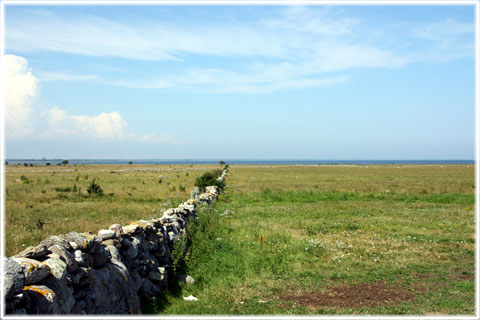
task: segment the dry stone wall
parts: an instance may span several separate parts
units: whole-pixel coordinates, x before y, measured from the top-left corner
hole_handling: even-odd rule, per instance
[[[37,246],[28,248],[15,256],[4,259],[4,300],[7,314],[141,314],[140,299],[154,297],[168,288],[168,269],[172,263],[171,254],[175,241],[185,233],[188,219],[197,216],[197,206],[201,204],[210,204],[218,197],[219,191],[216,186],[209,186],[204,193],[195,195],[175,208],[165,210],[162,217],[151,220],[139,220],[125,226],[114,224],[107,229],[101,230],[96,234],[90,232],[84,233],[71,232],[65,235],[51,236],[43,240]],[[218,179],[224,181],[228,171],[227,167]]]

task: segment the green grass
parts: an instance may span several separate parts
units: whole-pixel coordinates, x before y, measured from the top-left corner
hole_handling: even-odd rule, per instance
[[[470,315],[474,313],[474,260],[475,256],[474,165],[417,166],[411,165],[389,166],[231,166],[225,191],[211,208],[205,208],[197,222],[190,225],[186,242],[191,244],[184,258],[181,242],[175,252],[175,272],[193,276],[196,281],[193,285],[182,284],[171,277],[171,291],[144,306],[144,313],[163,314],[420,314],[424,315],[453,314]],[[8,165],[5,172],[6,182],[5,238],[7,255],[15,254],[27,246],[36,244],[48,235],[66,233],[70,231],[97,231],[117,222],[124,224],[161,215],[162,211],[188,198],[197,178],[205,172],[219,166],[144,166],[140,165],[102,166],[21,167]],[[413,297],[379,305],[325,306],[318,302],[304,303],[310,295],[332,294],[338,288],[352,288],[356,285],[376,285],[380,284]],[[88,196],[87,188],[93,179],[102,187],[104,196]],[[188,294],[200,299],[196,302],[183,301]]]
[[[474,314],[474,195],[471,186],[474,176],[473,166],[407,166],[399,168],[394,166],[362,167],[233,167],[229,174],[226,191],[212,209],[205,209],[188,233],[191,246],[176,273],[187,273],[197,279],[194,285],[186,285],[172,280],[173,290],[144,307],[144,313],[165,314],[446,314]],[[295,303],[291,296],[321,295],[343,286],[350,288],[360,284],[378,285],[380,283],[412,297],[378,305],[325,306],[320,303]],[[200,300],[195,302],[182,300],[190,294]],[[429,191],[417,180],[430,181]],[[336,182],[324,182],[334,177]],[[377,299],[383,300],[381,291]]]

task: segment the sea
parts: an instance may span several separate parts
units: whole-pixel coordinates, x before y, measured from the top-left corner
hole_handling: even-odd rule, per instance
[[[129,164],[130,162],[134,164],[155,165],[214,164],[219,164],[220,160],[232,165],[238,164],[251,165],[360,165],[399,164],[423,164],[427,165],[452,164],[475,164],[475,160],[316,160],[294,159],[214,159],[46,159],[5,159],[10,164],[23,164],[44,165],[47,163],[54,165],[60,164],[63,160],[68,160],[68,164],[84,165],[99,164],[107,164],[111,165],[120,164]]]

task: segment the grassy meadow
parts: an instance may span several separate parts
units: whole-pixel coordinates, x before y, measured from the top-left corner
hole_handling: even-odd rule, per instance
[[[430,315],[451,314],[474,314],[474,261],[475,257],[474,166],[459,165],[423,166],[236,166],[232,165],[227,181],[227,188],[212,209],[206,208],[196,224],[191,224],[187,241],[191,244],[184,259],[176,259],[177,273],[185,273],[194,277],[196,281],[192,286],[172,280],[173,290],[145,307],[144,312],[159,314],[414,314]],[[191,295],[198,297],[198,301],[184,301],[183,297]]]
[[[221,166],[197,165],[96,165],[28,166],[6,165],[5,170],[5,227],[5,247],[7,256],[13,255],[28,246],[37,244],[47,236],[72,232],[97,231],[114,223],[126,224],[135,220],[161,216],[164,209],[175,207],[182,201],[188,199],[196,178],[207,171]],[[88,195],[87,189],[94,179],[103,191],[103,196]]]
[[[170,277],[172,290],[144,306],[143,313],[158,314],[417,314],[429,315],[454,314],[470,315],[474,313],[475,209],[474,165],[377,165],[249,166],[231,165],[224,192],[213,206],[203,208],[197,221],[189,225],[186,239],[177,243],[174,268],[177,274],[189,274],[195,279],[195,284],[186,285]],[[108,165],[41,167],[7,166],[5,171],[6,185],[6,254],[11,255],[49,235],[77,231],[98,230],[116,222],[122,223],[160,215],[163,210],[188,198],[196,177],[211,169],[221,167],[205,165],[144,166],[135,165]],[[94,177],[105,193],[102,197],[88,195],[86,190]],[[183,301],[189,294],[197,297],[199,301]],[[186,243],[190,244],[185,256],[180,255]]]

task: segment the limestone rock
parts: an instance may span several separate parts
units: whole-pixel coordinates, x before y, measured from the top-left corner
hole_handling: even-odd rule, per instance
[[[169,216],[175,213],[175,209],[174,208],[170,208],[166,210],[163,212],[164,217],[165,215],[168,216]]]
[[[69,242],[69,243],[73,250],[76,250],[80,248],[77,243],[73,242]]]
[[[120,237],[119,236],[124,234],[124,231],[121,225],[119,224],[114,224],[110,226],[109,229],[110,230],[115,232],[116,237]]]
[[[49,288],[43,285],[32,285],[28,286],[25,286],[23,292],[25,302],[25,306],[28,314],[50,314],[55,313],[54,306],[57,302],[57,297],[55,293]]]
[[[132,242],[125,238],[122,242],[122,247],[126,248],[125,249],[126,254],[132,259],[136,258],[138,254],[138,245],[137,247],[133,246]]]
[[[133,234],[139,231],[140,231],[141,227],[140,229],[139,225],[134,224],[125,226],[122,227],[125,234]]]
[[[98,242],[93,242],[91,247],[89,251],[90,256],[92,256],[93,260],[93,264],[91,265],[95,268],[98,268],[103,266],[104,265],[111,259],[111,255],[109,250],[106,247],[106,246]]]
[[[110,239],[102,241],[102,245],[103,244],[107,246],[113,246],[119,249],[120,247],[121,249],[121,242],[117,239]]]
[[[43,257],[50,253],[46,245],[42,244],[40,244],[34,247],[29,247],[24,250],[15,256],[24,258],[37,259]]]
[[[144,279],[141,289],[145,298],[152,298],[158,295],[162,292],[160,288],[158,287],[148,279]]]
[[[79,266],[83,267],[87,267],[89,265],[88,254],[85,253],[80,250],[75,250],[74,254],[74,258],[77,262]]]
[[[106,245],[106,248],[109,250],[111,257],[112,260],[116,260],[121,261],[122,259],[122,258],[119,252],[118,248],[112,245]]]
[[[53,276],[48,278],[43,281],[43,285],[44,284],[56,294],[57,298],[54,302],[53,309],[52,308],[53,313],[64,314],[69,314],[75,302],[73,295],[73,290],[67,283],[67,269],[68,267],[66,263],[60,259],[48,259],[43,262],[49,266]]]
[[[17,315],[27,315],[27,310],[24,308],[14,309],[11,313],[8,314]]]
[[[94,299],[93,313],[100,314],[140,314],[141,312],[139,299],[134,289],[133,282],[130,278],[128,271],[123,265],[115,263],[109,262],[102,268],[96,269],[93,276],[94,282],[91,287],[95,300]]]
[[[25,277],[22,266],[13,260],[8,258],[4,258],[4,291],[7,300],[11,299],[15,295],[22,292],[22,290],[25,284]]]
[[[74,250],[73,249],[71,245],[65,238],[65,236],[50,236],[40,242],[41,245],[45,245],[48,249],[49,248],[54,245],[57,245],[63,248],[68,251]]]
[[[12,257],[11,259],[21,265],[25,278],[25,285],[36,283],[48,276],[50,274],[50,270],[49,266],[41,262],[32,259],[26,258],[22,258]]]
[[[67,234],[63,237],[69,242],[74,242],[77,247],[78,248],[82,250],[87,249],[87,248],[91,241],[91,237],[90,239],[88,239],[82,234],[75,232],[71,232]]]
[[[142,245],[142,241],[143,239],[138,235],[132,235],[131,242],[133,247],[137,250],[139,250],[140,249]]]
[[[105,241],[103,240],[111,239],[115,237],[115,231],[102,229],[98,232],[98,236],[100,239],[100,241]]]
[[[58,245],[54,245],[50,247],[50,250],[54,253],[59,255],[66,264],[67,266],[67,270],[70,274],[71,273],[75,272],[78,268],[78,263],[75,259],[75,256],[64,248]]]
[[[195,281],[194,278],[188,275],[179,275],[178,278],[180,280],[187,284],[194,284]]]

